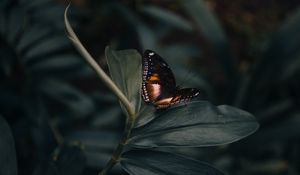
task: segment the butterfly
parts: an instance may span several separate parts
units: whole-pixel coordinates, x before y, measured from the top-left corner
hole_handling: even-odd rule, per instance
[[[180,88],[176,86],[176,82],[172,71],[168,65],[163,59],[163,58],[153,51],[149,50],[146,50],[143,55],[143,64],[142,95],[143,98],[146,103],[151,103],[158,109],[162,108],[166,108],[174,104],[185,101],[188,101],[197,96],[201,93],[198,89],[194,88]]]

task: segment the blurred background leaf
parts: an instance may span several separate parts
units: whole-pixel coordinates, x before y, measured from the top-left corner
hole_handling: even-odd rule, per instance
[[[108,45],[115,49],[136,49],[141,53],[146,49],[151,49],[159,53],[168,63],[174,73],[178,85],[199,88],[201,92],[201,99],[210,101],[214,105],[226,104],[238,107],[253,114],[260,121],[260,129],[254,134],[240,141],[228,145],[209,148],[160,148],[156,150],[175,152],[207,162],[229,174],[274,175],[284,174],[291,175],[300,174],[300,149],[298,125],[299,121],[299,72],[299,0],[289,0],[243,1],[239,0],[227,1],[216,0],[164,1],[151,0],[149,1],[73,0],[68,17],[83,43],[104,69],[108,71],[103,49]],[[96,75],[72,47],[64,32],[63,13],[67,3],[61,0],[1,0],[0,8],[0,114],[10,127],[15,144],[18,174],[24,175],[38,173],[41,167],[51,167],[51,157],[55,151],[60,149],[64,153],[84,156],[74,156],[74,162],[80,162],[85,157],[86,162],[78,166],[80,174],[95,174],[104,166],[120,137],[124,124],[124,117],[117,100],[99,80]],[[154,109],[148,108],[140,114],[145,117],[139,119],[136,126],[141,126],[152,120]],[[77,140],[83,145],[84,151],[61,143],[72,143]],[[110,174],[126,174],[119,165]],[[64,161],[57,167],[64,167]]]
[[[1,135],[0,140],[0,151],[1,155],[0,162],[2,166],[1,167],[0,173],[3,175],[17,175],[17,163],[16,156],[14,139],[11,131],[9,126],[5,120],[1,115],[0,118],[0,131]]]
[[[48,162],[48,163],[49,164],[44,167],[38,167],[34,172],[34,174],[39,175],[39,174],[54,175],[58,175],[62,174],[69,175],[78,175],[82,174],[83,171],[85,166],[86,160],[84,153],[82,149],[79,145],[73,144],[64,144],[57,148],[56,148]]]

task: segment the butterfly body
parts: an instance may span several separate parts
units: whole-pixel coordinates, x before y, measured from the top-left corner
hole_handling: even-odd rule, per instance
[[[142,96],[145,102],[154,104],[158,108],[165,108],[169,106],[183,101],[187,101],[199,95],[199,90],[192,88],[186,88],[180,89],[176,84],[174,76],[170,68],[166,62],[157,54],[153,51],[149,50],[145,50],[143,57],[143,71],[142,92]]]

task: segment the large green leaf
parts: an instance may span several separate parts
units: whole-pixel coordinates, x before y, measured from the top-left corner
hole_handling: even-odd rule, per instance
[[[254,132],[258,128],[258,124],[253,116],[249,113],[233,107],[223,105],[216,107],[205,101],[196,101],[185,104],[180,104],[159,113],[152,113],[152,115],[156,115],[153,120],[133,130],[132,135],[129,141],[129,144],[134,147],[142,147],[144,148],[166,146],[211,146],[225,144],[233,142],[245,137]],[[144,116],[138,116],[142,118]]]
[[[129,50],[115,51],[107,47],[105,51],[110,74],[113,80],[128,99],[132,105],[135,109],[136,112],[139,111],[141,104],[141,98],[140,91],[141,93],[142,70],[141,65],[142,67],[142,62],[141,64],[142,59],[140,54],[135,50]]]
[[[131,175],[138,175],[142,174],[153,175],[184,175],[182,174],[191,175],[222,175],[223,173],[207,164],[202,162],[187,158],[177,155],[165,152],[146,150],[133,150],[123,154],[120,162],[124,170],[128,172]]]
[[[135,122],[135,126],[133,127],[137,128],[144,125],[149,122],[155,118],[155,113],[157,112],[155,107],[152,105],[148,105],[145,103],[141,103],[143,104],[138,114],[136,115],[138,116]]]
[[[9,126],[2,116],[0,115],[0,160],[0,174],[3,175],[17,175],[17,165],[15,148],[14,141],[11,131]]]

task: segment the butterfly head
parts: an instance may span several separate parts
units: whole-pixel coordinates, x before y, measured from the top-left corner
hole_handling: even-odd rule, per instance
[[[145,50],[144,53],[144,57],[150,58],[154,56],[156,53],[154,51],[150,50]]]

